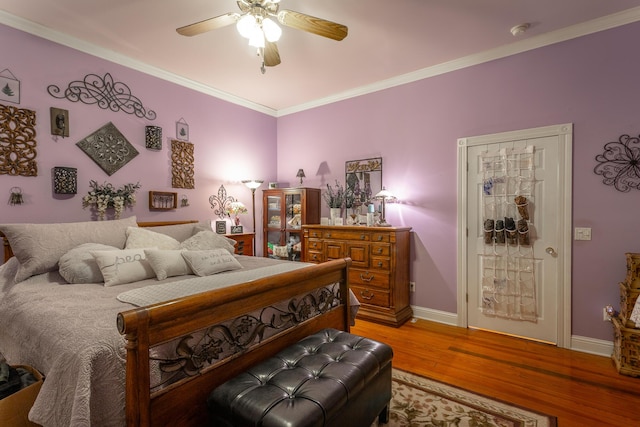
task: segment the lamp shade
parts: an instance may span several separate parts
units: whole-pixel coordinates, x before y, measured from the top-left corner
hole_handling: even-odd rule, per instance
[[[395,198],[392,193],[383,186],[382,190],[375,195],[374,198],[379,199],[386,200],[393,199]]]
[[[262,27],[266,40],[270,42],[277,42],[280,38],[282,33],[282,29],[272,20],[268,18],[264,18],[262,22]]]
[[[242,183],[246,185],[249,188],[253,190],[254,190],[260,187],[264,181],[262,180],[243,180]]]

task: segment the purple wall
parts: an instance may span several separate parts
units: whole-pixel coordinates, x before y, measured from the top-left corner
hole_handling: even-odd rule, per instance
[[[414,227],[411,270],[418,287],[411,304],[452,313],[456,311],[456,197],[457,183],[456,138],[570,122],[574,124],[574,226],[593,227],[593,241],[573,243],[573,335],[612,340],[611,324],[601,322],[603,305],[619,303],[618,282],[625,278],[625,252],[640,252],[639,194],[636,189],[625,195],[601,183],[603,178],[594,174],[595,159],[607,141],[617,140],[622,133],[640,134],[638,69],[640,64],[634,41],[640,39],[640,22],[537,50],[276,119],[0,25],[0,57],[4,59],[1,69],[9,68],[23,84],[20,107],[37,111],[38,159],[39,177],[0,176],[0,196],[8,200],[10,187],[21,186],[27,203],[16,207],[0,202],[0,222],[45,222],[90,220],[90,212],[82,209],[81,198],[87,192],[89,180],[108,181],[116,185],[138,181],[143,185],[132,213],[142,220],[204,219],[213,217],[207,198],[222,184],[250,208],[251,192],[238,182],[250,178],[296,183],[295,171],[305,168],[305,186],[320,187],[344,177],[344,161],[383,156],[384,182],[404,203],[388,206],[387,218],[394,224]],[[54,99],[45,91],[48,84],[63,86],[90,73],[102,75],[107,72],[128,85],[147,107],[156,111],[158,118],[153,122],[83,104]],[[74,144],[111,120],[141,154],[110,178]],[[182,117],[189,123],[190,139],[195,145],[196,188],[192,190],[171,190],[169,140],[175,135],[175,122]],[[149,212],[146,193],[150,190],[173,191],[188,195],[191,206],[170,212]],[[69,166],[78,168],[79,183],[78,194],[71,197],[52,196],[51,167]],[[51,106],[70,110],[71,138],[54,140],[49,131],[49,110]],[[145,150],[143,136],[146,123],[163,127],[164,143],[161,153]],[[260,194],[258,190],[257,225],[261,219]],[[330,173],[317,175],[325,161]],[[242,219],[246,228],[251,223],[250,214]]]
[[[185,219],[216,219],[208,201],[223,183],[229,194],[239,199],[251,210],[251,191],[239,181],[246,179],[276,180],[276,119],[272,117],[80,52],[0,24],[0,56],[3,60],[0,69],[8,68],[21,82],[21,104],[2,104],[36,111],[38,177],[17,177],[0,174],[0,222],[57,222],[86,221],[91,219],[90,210],[83,210],[81,198],[88,192],[90,180],[107,181],[117,186],[138,180],[143,187],[137,192],[137,205],[123,216],[136,215],[139,220],[158,221]],[[157,118],[152,121],[121,112],[100,109],[97,105],[88,105],[55,98],[47,93],[47,87],[53,83],[64,90],[71,81],[83,79],[88,73],[103,76],[108,71],[116,81],[126,83],[147,109],[155,110]],[[139,155],[110,177],[74,144],[111,121],[138,151]],[[189,140],[194,144],[195,189],[171,189],[171,139],[175,139],[176,122],[182,118],[189,124]],[[76,167],[78,171],[78,194],[71,196],[54,195],[52,189],[51,170],[54,166]],[[188,197],[190,206],[172,211],[148,211],[148,194],[149,190],[174,192]],[[62,139],[51,136],[49,120],[49,107],[68,109],[70,117],[70,137]],[[163,147],[161,151],[152,151],[145,148],[144,136],[145,124],[163,127]],[[8,206],[10,190],[15,185],[22,189],[26,203],[19,206]],[[241,217],[241,222],[249,232],[252,227],[250,213]],[[261,216],[260,201],[256,215]]]
[[[456,201],[457,179],[456,144],[457,138],[574,122],[573,226],[593,227],[593,240],[573,242],[573,334],[612,341],[612,325],[602,321],[602,309],[607,303],[619,307],[619,283],[626,276],[625,252],[640,252],[640,193],[636,190],[623,194],[602,183],[602,177],[594,174],[595,156],[602,153],[604,144],[626,133],[638,136],[640,132],[640,86],[638,76],[640,65],[636,44],[640,36],[639,22],[518,55],[287,116],[278,119],[278,178],[293,181],[297,168],[304,168],[308,178],[305,185],[321,186],[336,179],[344,181],[344,161],[383,156],[383,181],[405,204],[389,206],[387,217],[393,225],[409,225],[415,230],[412,251],[411,273],[418,289],[412,298],[412,305],[450,312],[456,312]],[[315,173],[324,161],[331,173],[319,176]]]

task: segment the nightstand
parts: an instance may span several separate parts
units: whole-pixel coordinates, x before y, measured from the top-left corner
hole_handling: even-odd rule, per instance
[[[254,242],[254,233],[243,233],[241,234],[225,234],[225,236],[234,240],[237,242],[235,249],[235,254],[241,255],[254,256],[253,250]]]

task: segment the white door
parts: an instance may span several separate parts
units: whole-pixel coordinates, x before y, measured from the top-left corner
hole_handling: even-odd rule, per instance
[[[459,262],[465,264],[459,271],[459,291],[464,294],[463,305],[458,311],[466,313],[466,326],[498,332],[551,343],[566,347],[570,347],[570,322],[571,164],[570,162],[572,125],[562,125],[499,134],[459,139],[459,162],[464,156],[466,164],[460,172],[459,191],[459,223],[462,247],[459,251]],[[501,231],[508,217],[523,220],[514,200],[520,194],[524,194],[528,203],[526,210],[527,220],[518,222],[518,232],[521,224],[526,225],[529,241],[506,242]],[[494,159],[499,168],[509,163],[504,180],[491,174]],[[492,235],[486,233],[487,218],[494,229],[501,228]],[[522,172],[513,172],[515,163],[523,168]],[[499,189],[500,197],[493,195],[494,186]],[[491,286],[501,288],[497,294]]]

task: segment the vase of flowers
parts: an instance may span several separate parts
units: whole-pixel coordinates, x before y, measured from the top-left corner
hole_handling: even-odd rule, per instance
[[[335,218],[342,218],[342,210],[344,206],[345,200],[345,193],[344,188],[336,179],[335,187],[330,186],[332,185],[327,184],[327,189],[323,195],[325,201],[330,209],[331,224],[335,224]]]
[[[104,220],[108,209],[114,209],[114,219],[119,219],[125,208],[134,206],[136,202],[135,192],[142,186],[138,183],[134,184],[132,183],[126,184],[116,189],[111,183],[98,184],[95,180],[91,180],[89,185],[91,190],[83,197],[82,201],[83,209],[89,207],[96,211],[99,220]]]
[[[230,218],[232,215],[234,218],[234,222],[236,226],[240,225],[240,219],[238,215],[242,214],[246,214],[248,212],[246,208],[243,203],[238,201],[235,201],[230,203],[227,207],[226,211]]]

